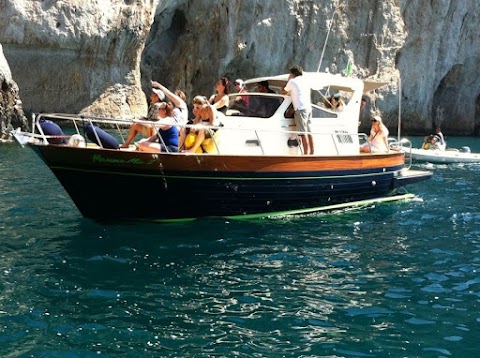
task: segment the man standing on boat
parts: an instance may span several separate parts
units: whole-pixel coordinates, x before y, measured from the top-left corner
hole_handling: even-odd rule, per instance
[[[290,73],[288,82],[281,93],[284,94],[290,94],[294,110],[294,117],[297,131],[305,134],[299,134],[302,145],[304,154],[314,154],[314,150],[313,139],[310,128],[312,115],[311,98],[310,87],[309,85],[303,76],[303,69],[299,66],[293,66],[289,71]]]

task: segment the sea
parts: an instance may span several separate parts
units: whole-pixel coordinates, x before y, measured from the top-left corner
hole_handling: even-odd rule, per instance
[[[480,165],[413,163],[412,168],[433,171],[432,179],[406,188],[416,196],[411,200],[370,205],[359,208],[312,215],[237,221],[221,219],[204,219],[183,223],[143,223],[123,222],[104,224],[83,218],[49,170],[32,150],[12,144],[1,144],[0,149],[0,357],[363,357],[480,357]],[[472,151],[480,152],[480,137],[447,137],[451,147],[469,146]],[[139,205],[149,198],[142,188],[125,188],[123,195],[137,195]],[[422,138],[412,138],[418,146]]]

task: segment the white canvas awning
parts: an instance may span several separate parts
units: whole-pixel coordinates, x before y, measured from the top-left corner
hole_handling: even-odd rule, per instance
[[[371,80],[364,80],[326,73],[314,72],[304,72],[304,76],[306,76],[311,84],[311,88],[315,90],[319,90],[327,88],[339,91],[351,92],[359,88],[359,84],[363,82],[363,92],[365,93],[384,86],[389,83]],[[281,74],[283,75],[260,77],[245,80],[245,85],[252,85],[264,81],[268,81],[269,85],[272,89],[283,89],[288,81],[289,74]]]

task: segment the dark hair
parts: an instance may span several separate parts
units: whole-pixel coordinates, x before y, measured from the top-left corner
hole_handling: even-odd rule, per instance
[[[295,77],[300,76],[303,74],[303,68],[300,66],[294,66],[290,68],[289,72],[295,76]]]
[[[230,84],[230,80],[226,77],[221,77],[220,80],[222,84],[224,87],[224,92],[225,94],[229,94],[229,90],[230,90],[229,86]]]
[[[268,81],[262,81],[257,83],[259,84],[257,85],[260,85],[268,89],[269,88],[269,84]]]

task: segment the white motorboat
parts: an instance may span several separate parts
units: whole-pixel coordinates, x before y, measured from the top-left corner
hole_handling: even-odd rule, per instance
[[[231,94],[231,104],[219,127],[205,126],[213,143],[212,150],[202,147],[205,152],[196,153],[169,151],[155,153],[143,152],[133,148],[121,148],[117,138],[123,138],[123,130],[133,124],[132,120],[100,118],[63,114],[39,114],[30,133],[15,131],[14,136],[20,144],[31,147],[52,171],[84,216],[94,219],[120,219],[161,221],[182,220],[205,217],[249,218],[301,214],[361,205],[367,203],[407,198],[403,187],[432,177],[431,171],[411,170],[399,143],[394,144],[388,153],[359,153],[360,142],[368,136],[357,131],[361,97],[365,91],[377,88],[385,84],[324,73],[304,73],[313,93],[326,89],[341,91],[350,94],[343,112],[334,112],[313,102],[311,133],[314,139],[315,155],[304,154],[297,138],[304,134],[297,131],[289,109],[292,104],[291,96],[277,92],[286,85],[289,78],[289,74],[251,79],[244,82],[253,86],[266,80],[277,93],[263,93],[253,90],[243,94]],[[125,194],[132,188],[153,188],[151,197],[140,204],[138,196]],[[60,125],[78,132],[70,136],[64,134]],[[244,103],[238,104],[240,95]],[[118,128],[117,135],[111,126]]]
[[[472,153],[468,147],[463,147],[460,149],[449,148],[445,150],[434,149],[436,150],[428,149],[412,148],[406,149],[405,147],[406,156],[411,158],[413,161],[417,161],[435,163],[480,163],[480,153]]]

